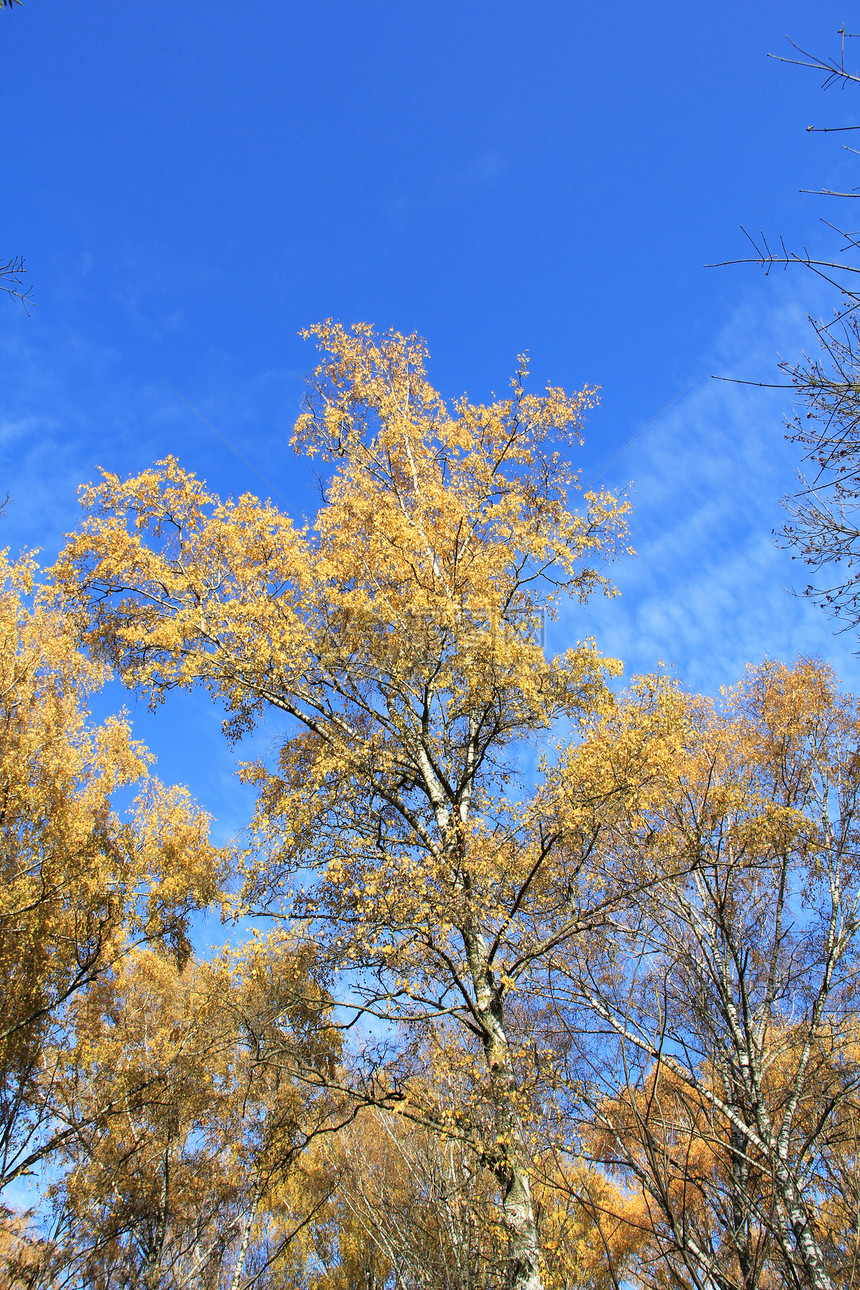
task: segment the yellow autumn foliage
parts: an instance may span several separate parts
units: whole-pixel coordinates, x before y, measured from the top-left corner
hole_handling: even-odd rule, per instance
[[[42,1056],[48,1040],[59,1043],[69,1003],[136,944],[161,943],[181,959],[188,954],[189,918],[216,898],[224,861],[208,839],[208,817],[197,809],[184,789],[163,786],[149,774],[150,755],[133,737],[124,715],[93,724],[86,709],[87,697],[103,685],[107,670],[78,651],[73,623],[34,586],[35,565],[28,559],[13,563],[0,554],[0,1131],[0,1183],[30,1169],[53,1139],[56,1124],[36,1142],[32,1136],[51,1122],[50,1102],[37,1090],[41,1080],[51,1081]],[[112,806],[116,793],[138,792],[124,817]]]
[[[484,1113],[493,1123],[515,1285],[534,1290],[540,1283],[526,1135],[517,1101],[514,1056],[505,1027],[506,999],[552,948],[583,929],[582,909],[570,896],[585,858],[575,847],[565,849],[545,793],[529,794],[517,783],[516,746],[565,717],[576,719],[606,701],[606,677],[619,669],[586,640],[554,658],[545,654],[541,633],[559,598],[613,592],[603,567],[626,549],[626,502],[603,490],[586,493],[578,510],[571,503],[579,478],[567,460],[595,391],[527,393],[522,360],[507,395],[485,404],[444,400],[428,381],[426,348],[417,337],[328,322],[309,330],[323,352],[292,442],[299,451],[330,463],[325,500],[313,524],[299,528],[272,506],[247,495],[223,503],[172,458],[125,482],[110,474],[83,494],[89,516],[55,565],[54,576],[91,649],[116,664],[125,681],[159,702],[171,687],[204,685],[226,705],[228,734],[239,735],[268,707],[291,719],[277,766],[253,765],[245,773],[261,789],[256,831],[235,913],[304,919],[350,982],[351,1003],[382,1019],[424,1026],[443,1016],[476,1039],[484,1072]],[[581,884],[586,906],[595,887]]]

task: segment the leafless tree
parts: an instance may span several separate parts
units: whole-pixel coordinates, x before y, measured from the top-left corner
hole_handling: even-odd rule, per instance
[[[782,500],[788,516],[778,540],[815,570],[826,572],[804,591],[848,630],[860,625],[860,372],[860,255],[860,233],[851,230],[842,216],[821,219],[834,236],[834,251],[829,255],[788,248],[781,237],[775,245],[762,233],[750,239],[752,255],[726,263],[757,263],[769,274],[774,268],[800,265],[831,286],[838,297],[832,318],[826,322],[810,318],[816,341],[814,355],[780,364],[787,386],[795,390],[797,411],[787,436],[801,448],[803,463],[796,492]],[[820,57],[792,43],[793,56],[770,55],[784,62],[813,70],[823,75],[822,88],[858,89],[860,70],[853,70],[846,57],[855,36],[843,27],[839,30],[840,46],[836,57]],[[843,190],[828,188],[809,190],[838,204],[860,196],[857,186]],[[841,134],[860,128],[848,125],[807,126],[809,133]],[[844,142],[843,149],[853,158],[860,150]]]
[[[22,257],[12,257],[0,263],[0,290],[5,292],[11,297],[21,302],[28,314],[33,303],[31,295],[32,287],[24,285],[24,272],[25,264]]]

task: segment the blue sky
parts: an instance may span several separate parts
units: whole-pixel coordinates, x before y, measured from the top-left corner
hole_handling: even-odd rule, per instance
[[[25,255],[36,303],[31,315],[0,299],[0,488],[13,496],[0,536],[12,549],[39,546],[48,564],[77,517],[76,489],[102,466],[129,474],[171,451],[224,494],[267,489],[166,384],[176,386],[265,476],[297,515],[314,512],[315,477],[287,446],[313,350],[296,332],[325,316],[422,332],[431,347],[433,381],[446,393],[483,399],[505,387],[518,352],[530,349],[535,386],[601,384],[603,401],[586,426],[584,478],[633,489],[632,541],[639,555],[616,570],[621,598],[563,612],[547,643],[560,649],[587,633],[634,671],[671,663],[688,685],[711,692],[737,678],[745,663],[809,650],[831,660],[847,684],[860,687],[854,639],[835,636],[819,611],[786,591],[805,577],[771,541],[797,461],[783,437],[785,395],[711,381],[711,373],[773,382],[778,354],[792,358],[811,342],[805,315],[826,313],[833,302],[808,275],[703,266],[747,253],[740,225],[813,248],[834,245],[820,218],[835,212],[799,189],[852,185],[852,160],[837,136],[806,133],[806,125],[855,122],[859,102],[766,55],[790,52],[785,36],[824,54],[834,53],[845,6],[799,3],[481,3],[206,1],[164,7],[30,0],[0,16],[3,104],[3,253]],[[163,776],[188,781],[228,834],[248,810],[218,735],[219,717],[202,699],[179,698],[154,719],[132,702],[137,727],[157,753]],[[624,452],[623,447],[683,389],[682,397]]]

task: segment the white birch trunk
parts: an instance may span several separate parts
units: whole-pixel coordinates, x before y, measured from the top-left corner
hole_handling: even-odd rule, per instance
[[[543,1290],[540,1262],[540,1248],[528,1167],[528,1154],[523,1126],[516,1102],[515,1082],[509,1042],[504,1027],[503,1006],[491,967],[488,963],[486,945],[482,934],[472,932],[463,936],[476,996],[476,1008],[484,1033],[484,1047],[493,1096],[497,1135],[500,1140],[495,1171],[501,1187],[504,1220],[511,1244],[512,1257],[509,1284],[512,1290]]]

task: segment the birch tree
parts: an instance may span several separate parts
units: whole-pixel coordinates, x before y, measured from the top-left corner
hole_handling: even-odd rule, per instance
[[[154,1290],[206,1287],[230,1290],[261,1282],[266,1263],[278,1263],[282,1284],[293,1259],[289,1232],[309,1217],[307,1194],[297,1198],[290,1191],[290,1173],[311,1142],[351,1118],[351,1108],[338,1108],[324,1088],[339,1060],[340,1036],[330,1024],[330,997],[316,976],[310,952],[274,933],[203,962],[191,961],[180,971],[166,956],[148,950],[127,958],[115,974],[98,982],[77,1005],[77,1040],[57,1071],[58,1096],[65,1096],[80,1130],[66,1140],[52,1193],[58,1234],[43,1263],[57,1282],[120,1290],[130,1283]],[[122,1108],[119,1115],[99,1115],[105,1103]]]
[[[323,1141],[321,1151],[337,1184],[326,1226],[332,1233],[325,1275],[318,1290],[344,1290],[357,1284],[387,1285],[391,1276],[399,1290],[497,1290],[504,1285],[508,1242],[491,1178],[467,1143],[411,1124],[401,1116],[376,1109],[358,1116],[345,1134]],[[561,1174],[542,1152],[536,1163],[534,1191],[545,1258],[545,1281],[550,1290],[614,1290],[630,1265],[639,1234],[621,1191],[603,1172],[583,1168]],[[613,1222],[610,1215],[620,1210],[625,1218]]]
[[[585,494],[580,511],[570,508],[577,478],[566,459],[595,391],[527,393],[522,362],[507,396],[483,405],[462,398],[449,405],[427,380],[425,347],[417,338],[330,323],[310,329],[324,353],[293,436],[295,448],[330,465],[325,500],[312,526],[302,527],[250,495],[222,503],[172,458],[126,482],[110,474],[83,498],[91,513],[61,558],[54,573],[92,648],[157,704],[172,687],[204,686],[227,706],[227,734],[242,735],[268,710],[287,719],[279,763],[245,769],[261,791],[255,838],[236,912],[304,920],[346,974],[342,998],[382,1027],[396,1020],[413,1031],[446,1025],[460,1030],[511,1246],[507,1280],[519,1290],[542,1286],[540,1243],[530,1182],[530,1143],[520,1104],[517,1047],[510,1034],[510,999],[553,947],[582,931],[593,907],[611,900],[604,885],[583,878],[586,854],[567,846],[543,783],[532,792],[517,779],[522,744],[603,702],[606,673],[618,669],[586,641],[549,660],[541,648],[541,626],[559,598],[611,590],[603,567],[623,549],[626,503],[605,492]]]
[[[69,1005],[136,944],[159,944],[181,960],[189,952],[189,919],[214,899],[223,873],[223,857],[208,840],[209,821],[181,788],[163,786],[149,774],[150,754],[133,737],[124,715],[96,725],[87,714],[86,699],[106,681],[106,668],[79,653],[72,624],[35,586],[32,560],[13,561],[0,554],[0,1188],[30,1171],[72,1132],[67,1121],[57,1119],[47,1047],[61,1045]],[[114,793],[139,791],[126,817],[112,807]]]
[[[661,681],[646,682],[571,755],[568,773],[572,800],[604,777],[626,786],[622,796],[600,799],[599,841],[619,870],[664,874],[658,887],[643,882],[637,901],[618,917],[602,947],[592,938],[587,962],[573,942],[553,968],[553,996],[559,1022],[578,1058],[576,1077],[585,1134],[596,1157],[619,1172],[641,1197],[649,1240],[639,1269],[646,1284],[744,1290],[776,1284],[828,1290],[857,1284],[858,1218],[856,1175],[857,1098],[860,1087],[857,956],[860,915],[857,814],[860,785],[860,722],[856,702],[840,694],[827,667],[804,659],[791,668],[771,662],[757,668],[717,706]],[[591,1079],[582,1083],[583,1061],[590,1064]]]

